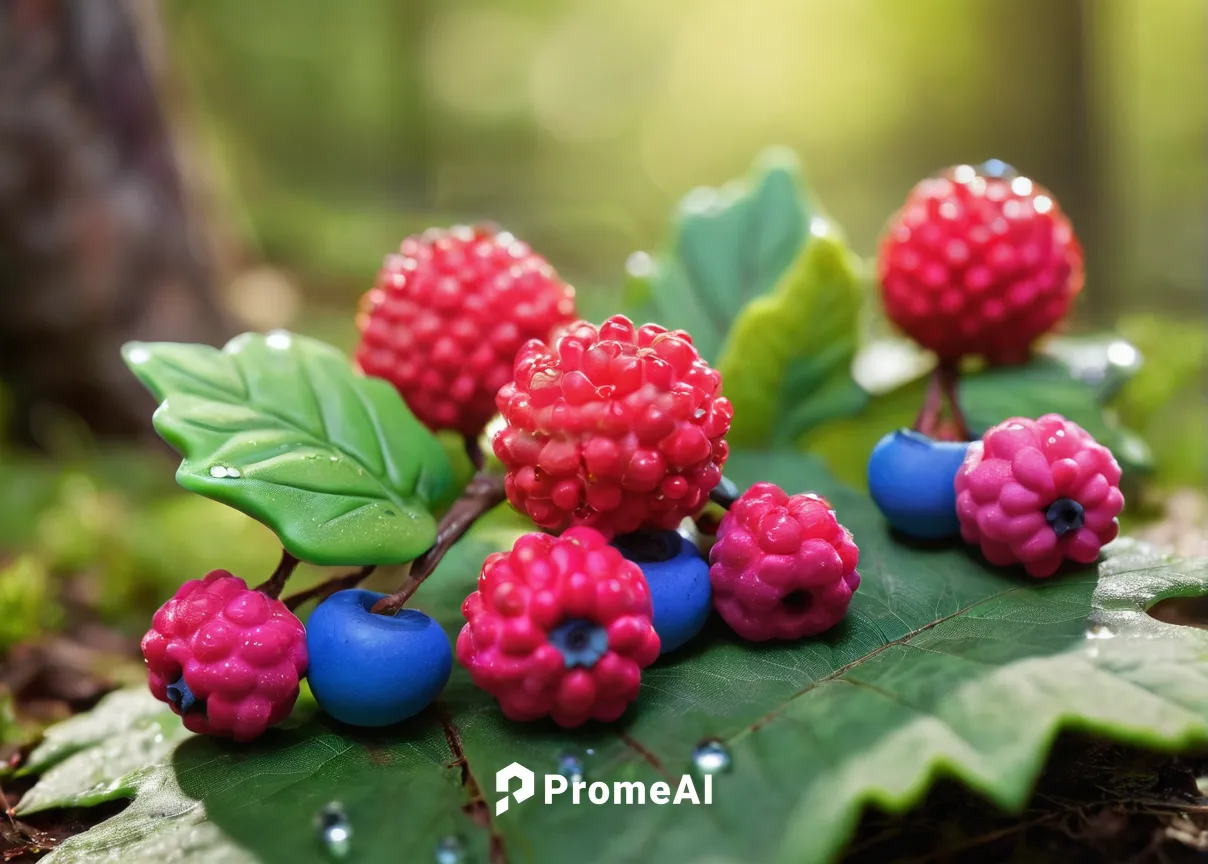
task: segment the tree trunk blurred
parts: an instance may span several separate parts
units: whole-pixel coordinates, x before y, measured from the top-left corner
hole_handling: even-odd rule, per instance
[[[35,440],[39,417],[50,407],[79,415],[97,434],[126,435],[147,431],[151,402],[120,362],[119,345],[130,339],[181,340],[221,343],[230,329],[214,295],[212,265],[198,226],[191,225],[176,159],[130,6],[120,0],[6,0],[0,4],[0,376],[13,395],[15,432]]]

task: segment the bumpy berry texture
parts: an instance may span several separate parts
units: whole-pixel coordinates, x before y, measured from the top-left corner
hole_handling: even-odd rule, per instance
[[[719,478],[729,450],[725,440],[734,410],[721,394],[721,375],[702,360],[687,333],[647,324],[639,328],[618,314],[597,328],[579,321],[551,345],[533,340],[516,357],[514,379],[499,391],[497,402],[507,425],[493,437],[494,451],[505,467],[508,501],[542,527],[556,531],[570,525],[590,525],[610,537],[643,529],[674,529],[683,518],[699,512]]]
[[[557,538],[536,532],[519,537],[511,551],[489,555],[482,568],[477,590],[467,597],[461,609],[467,621],[456,643],[457,660],[469,669],[473,682],[497,698],[506,717],[525,722],[547,716],[563,727],[576,727],[590,719],[607,722],[615,721],[638,695],[642,670],[658,657],[661,645],[652,623],[652,606],[648,586],[638,565],[627,560],[594,529],[576,526]]]
[[[1031,343],[1064,317],[1083,284],[1083,253],[1069,222],[1048,190],[1008,170],[1003,176],[989,176],[969,166],[960,166],[918,184],[888,226],[877,263],[887,315],[914,340],[948,360],[967,355],[982,355],[992,362],[1019,362],[1027,357]]]
[[[738,635],[747,640],[794,639],[823,633],[841,621],[861,580],[856,568],[860,555],[849,531],[839,523],[827,499],[807,493],[790,496],[771,482],[755,484],[736,501],[720,522],[717,541],[710,552],[710,572],[715,608]]]
[[[955,480],[958,515],[965,541],[979,545],[986,559],[997,565],[1022,564],[1031,577],[1051,577],[1066,558],[1085,565],[1097,561],[1101,546],[1115,538],[1119,530],[1117,518],[1125,502],[1119,488],[1121,470],[1109,449],[1099,443],[1078,425],[1054,413],[1036,419],[1012,418],[988,430],[981,441],[972,443]]]
[[[574,293],[543,258],[509,234],[465,227],[431,231],[404,240],[398,253],[387,257],[374,286],[363,298],[357,321],[362,337],[354,358],[366,374],[387,379],[396,387],[414,414],[431,429],[453,429],[467,436],[477,436],[495,413],[495,394],[511,377],[515,352],[531,338],[544,339],[575,318]]]
[[[157,699],[168,703],[191,732],[227,736],[242,742],[256,737],[288,716],[299,693],[299,682],[306,672],[308,659],[304,626],[280,601],[248,588],[244,581],[226,571],[215,570],[202,579],[188,581],[154,615],[153,624],[142,640],[142,652],[147,664],[150,690]]]

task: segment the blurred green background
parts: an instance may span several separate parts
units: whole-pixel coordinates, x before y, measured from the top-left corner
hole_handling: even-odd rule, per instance
[[[317,0],[180,0],[163,5],[168,58],[234,242],[288,271],[308,300],[346,307],[370,282],[383,253],[407,233],[431,224],[490,217],[529,241],[578,286],[588,314],[607,313],[628,253],[658,245],[674,202],[696,185],[713,185],[744,173],[754,155],[769,144],[786,144],[800,155],[815,193],[862,254],[873,254],[880,228],[917,179],[949,164],[1000,157],[1051,189],[1073,219],[1088,253],[1088,289],[1078,314],[1082,323],[1104,327],[1128,311],[1204,312],[1208,94],[1205,72],[1208,8],[1201,0],[804,0],[367,0],[338,4]]]

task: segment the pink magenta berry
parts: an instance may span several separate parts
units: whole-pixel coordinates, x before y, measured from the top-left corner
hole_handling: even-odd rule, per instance
[[[387,257],[373,289],[364,296],[357,322],[362,335],[355,357],[364,373],[387,379],[396,387],[414,414],[431,429],[453,429],[467,436],[477,436],[495,413],[495,394],[511,377],[516,351],[531,338],[547,339],[556,328],[570,323],[575,316],[574,290],[561,280],[547,261],[508,233],[461,226],[445,230],[434,229],[403,241],[398,253]]]
[[[154,614],[152,627],[142,639],[142,652],[147,664],[150,690],[156,698],[169,704],[190,731],[203,734],[229,736],[240,742],[250,740],[290,715],[308,664],[304,626],[281,601],[249,588],[243,580],[223,570],[215,570],[202,579],[188,581]]]
[[[725,440],[734,410],[721,393],[721,375],[702,360],[687,333],[649,324],[638,328],[618,314],[597,328],[586,322],[577,323],[551,345],[532,340],[517,354],[513,380],[499,391],[497,403],[507,424],[493,439],[494,451],[505,467],[508,501],[539,525],[553,531],[575,524],[592,526],[609,538],[642,529],[675,529],[684,518],[700,512],[718,481],[729,450]]]
[[[467,597],[461,609],[467,621],[456,643],[457,660],[469,670],[474,683],[496,697],[506,717],[526,722],[549,715],[561,727],[576,727],[590,719],[609,722],[617,719],[638,695],[642,669],[659,657],[660,643],[652,623],[652,605],[648,586],[639,565],[626,559],[596,530],[576,526],[557,538],[536,532],[520,536],[511,551],[491,554],[482,567],[477,590]]]
[[[714,606],[736,634],[747,640],[792,639],[823,633],[842,620],[860,580],[857,568],[859,553],[850,532],[839,523],[827,499],[808,493],[790,496],[773,483],[757,483],[743,494],[723,517],[710,556]]]
[[[1065,558],[1085,565],[1097,561],[1101,547],[1115,538],[1119,532],[1118,516],[1125,502],[1119,487],[1121,470],[1110,450],[1076,424],[1054,413],[1035,419],[1011,418],[988,430],[980,442],[972,443],[955,479],[957,511],[965,541],[979,545],[986,559],[997,565],[1023,564],[1029,576],[1048,577],[1055,573]]]

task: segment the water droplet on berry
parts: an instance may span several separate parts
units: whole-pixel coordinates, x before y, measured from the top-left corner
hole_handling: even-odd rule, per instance
[[[465,851],[460,839],[451,834],[440,839],[436,845],[434,859],[437,864],[460,864],[465,858]]]
[[[698,744],[693,751],[692,760],[698,770],[705,774],[714,774],[727,771],[731,766],[731,755],[724,743],[716,739],[706,739]]]
[[[328,855],[335,859],[342,859],[347,857],[350,851],[352,832],[351,825],[340,804],[334,802],[325,806],[319,813],[317,819],[321,844]]]
[[[583,781],[585,770],[583,760],[573,753],[566,752],[559,757],[557,772],[564,777],[572,784]]]

